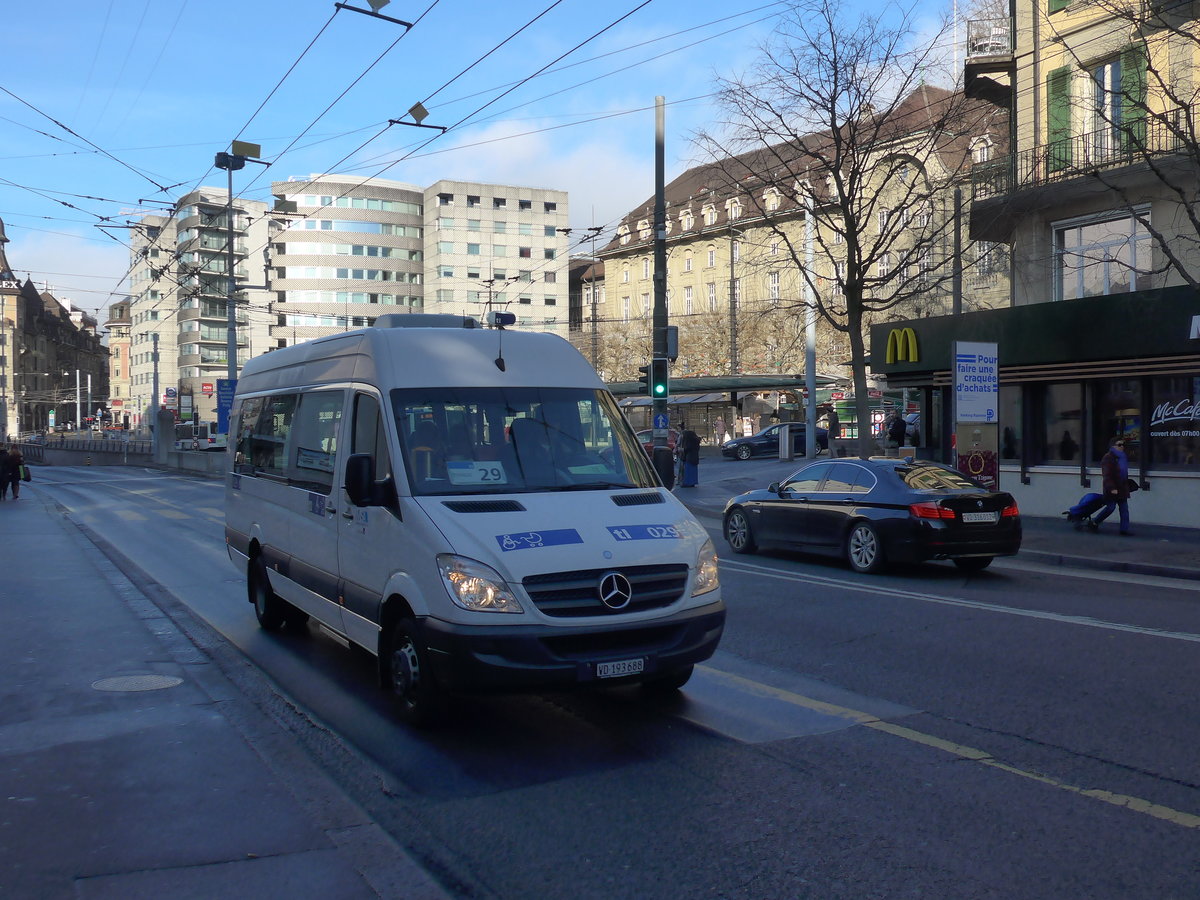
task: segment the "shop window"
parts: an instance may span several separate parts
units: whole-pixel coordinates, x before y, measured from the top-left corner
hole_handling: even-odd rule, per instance
[[[998,412],[1001,431],[999,445],[1001,460],[1017,460],[1021,458],[1023,435],[1023,408],[1021,387],[1017,384],[999,387],[998,398]]]
[[[1200,376],[1179,375],[1157,377],[1151,380],[1151,403],[1147,405],[1149,417],[1142,425],[1152,444],[1153,462],[1154,468],[1183,469],[1196,470],[1200,465]]]
[[[1142,457],[1142,399],[1141,384],[1138,379],[1102,379],[1092,384],[1092,436],[1090,461],[1097,463],[1107,450],[1112,438],[1120,436],[1125,440],[1125,451],[1131,463],[1137,463]]]
[[[1080,463],[1083,437],[1083,395],[1078,383],[1047,384],[1042,395],[1042,460],[1047,463],[1076,464]]]

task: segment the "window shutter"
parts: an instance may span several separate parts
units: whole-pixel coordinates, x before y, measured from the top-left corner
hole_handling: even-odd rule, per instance
[[[1144,148],[1146,138],[1146,115],[1148,59],[1145,44],[1131,44],[1122,50],[1120,59],[1121,65],[1121,89],[1122,141],[1126,150]]]
[[[1071,165],[1072,160],[1071,145],[1071,102],[1070,89],[1072,77],[1071,66],[1065,66],[1050,72],[1047,77],[1048,117],[1048,167],[1050,172],[1062,171]]]

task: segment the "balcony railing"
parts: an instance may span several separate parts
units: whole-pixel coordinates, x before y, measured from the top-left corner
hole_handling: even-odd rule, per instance
[[[967,60],[979,57],[1000,56],[1012,53],[1014,49],[1014,31],[1012,18],[994,18],[967,21]]]
[[[1077,178],[1105,170],[1136,164],[1151,156],[1168,156],[1196,151],[1196,144],[1186,137],[1187,129],[1178,123],[1159,119],[1148,122],[1142,120],[1122,128],[1107,128],[1054,142],[974,166],[972,170],[972,184],[975,200],[1006,195],[1022,190]]]

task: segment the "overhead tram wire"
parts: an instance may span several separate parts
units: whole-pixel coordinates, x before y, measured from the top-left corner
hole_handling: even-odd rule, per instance
[[[79,134],[61,122],[1,85],[0,91],[52,122],[67,133],[81,140],[107,158],[149,182],[160,191],[164,192],[170,189],[161,185],[148,175],[116,157],[93,142]]]

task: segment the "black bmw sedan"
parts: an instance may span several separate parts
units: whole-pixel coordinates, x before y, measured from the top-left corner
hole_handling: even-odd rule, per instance
[[[1009,493],[990,491],[954,468],[930,461],[878,457],[867,459],[852,458],[813,462],[783,481],[731,498],[724,511],[724,534],[732,550],[745,554],[765,545],[775,545],[845,556],[853,569],[860,572],[879,572],[887,563],[949,559],[962,569],[982,570],[996,557],[1017,554],[1023,533],[1017,504]]]
[[[782,424],[775,424],[764,429],[753,435],[734,439],[724,443],[721,448],[724,457],[746,460],[757,455],[778,454]],[[790,428],[794,453],[805,455],[806,447],[806,423],[791,423]],[[826,429],[818,427],[816,431],[816,454],[828,449],[828,433]]]

